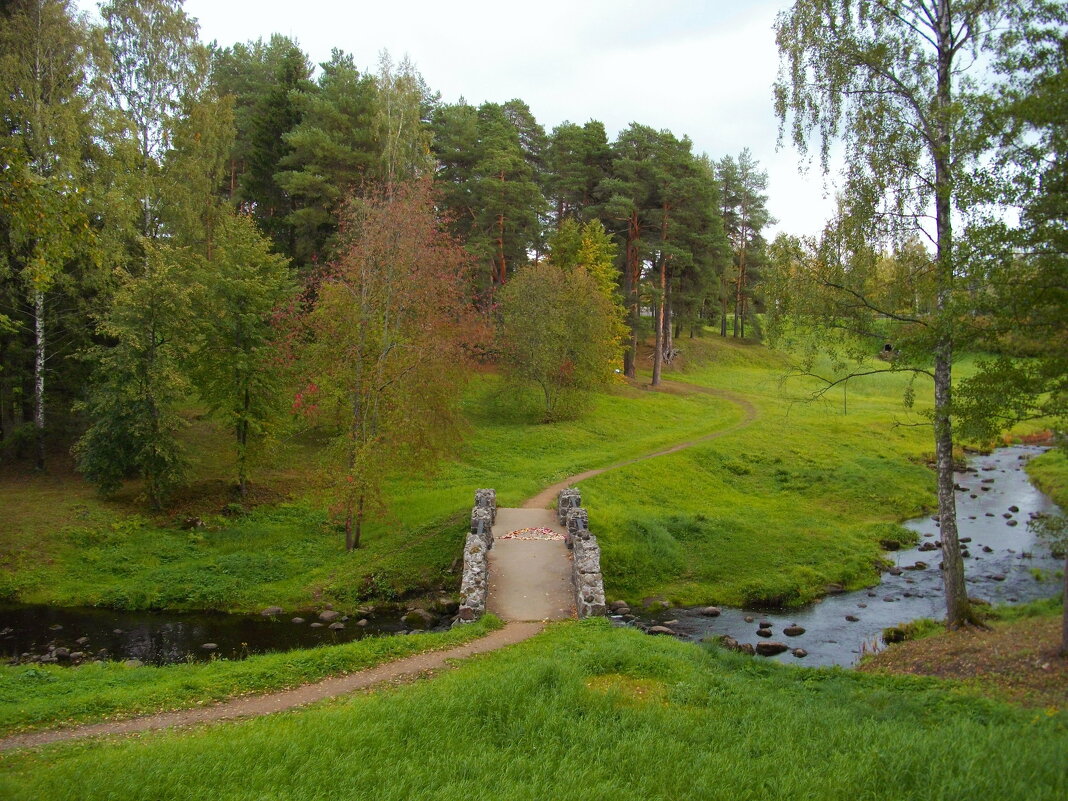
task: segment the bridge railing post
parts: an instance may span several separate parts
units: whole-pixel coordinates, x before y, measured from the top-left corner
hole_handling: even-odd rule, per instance
[[[559,522],[567,528],[565,539],[567,546],[573,550],[572,573],[578,618],[606,615],[607,610],[600,560],[600,548],[596,537],[589,530],[589,518],[587,510],[581,506],[581,496],[578,489],[569,488],[559,492],[557,511]]]
[[[566,523],[568,511],[581,507],[581,499],[580,490],[573,488],[568,488],[560,491],[558,495],[557,510],[558,522],[562,524]]]
[[[472,510],[470,528],[465,540],[463,570],[460,592],[461,602],[456,621],[458,623],[466,623],[475,621],[485,613],[487,599],[489,570],[488,553],[493,544],[492,527],[495,521],[496,511],[496,495],[494,489],[480,489],[475,491],[475,504]]]

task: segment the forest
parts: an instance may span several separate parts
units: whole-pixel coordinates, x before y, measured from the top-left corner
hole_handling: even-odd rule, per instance
[[[104,3],[99,24],[88,23],[65,2],[7,3],[3,11],[3,141],[0,297],[0,447],[5,457],[40,469],[72,447],[84,477],[109,493],[130,477],[144,478],[146,498],[159,509],[186,475],[177,434],[182,406],[198,400],[235,433],[242,496],[259,440],[292,424],[295,414],[342,403],[340,397],[309,399],[308,386],[327,393],[330,333],[323,289],[368,241],[357,232],[360,203],[393,221],[412,203],[425,211],[422,234],[409,227],[412,248],[459,247],[434,271],[384,281],[439,286],[447,273],[461,281],[448,314],[465,318],[462,357],[484,362],[505,359],[520,331],[503,323],[499,294],[524,266],[549,262],[558,269],[596,272],[606,302],[599,355],[560,357],[585,369],[543,365],[546,414],[552,417],[560,390],[602,377],[609,362],[633,379],[638,343],[656,330],[656,372],[677,353],[673,341],[717,325],[722,336],[759,336],[760,295],[755,291],[766,259],[766,176],[749,151],[714,158],[694,151],[686,136],[636,122],[610,141],[601,122],[564,123],[547,132],[520,98],[473,105],[442,102],[411,61],[380,53],[373,73],[357,69],[354,55],[335,48],[329,61],[314,66],[297,43],[283,36],[226,46],[199,41],[197,25],[176,1]],[[420,315],[425,321],[439,298],[424,297]],[[534,313],[517,307],[511,318]]]
[[[1068,613],[1068,4],[1063,0],[784,0],[762,31],[777,49],[778,70],[765,98],[781,147],[833,196],[833,213],[816,231],[783,231],[759,148],[709,154],[643,109],[658,107],[633,92],[635,122],[619,127],[591,118],[545,125],[521,97],[447,101],[411,57],[335,49],[316,64],[295,34],[208,42],[183,0],[102,0],[95,14],[74,0],[0,0],[0,662],[0,796],[7,798],[612,798],[811,798],[1064,799],[1068,790]],[[667,3],[619,26],[580,27],[571,4],[547,2],[536,13],[635,46],[634,26],[671,45],[730,19],[728,34],[759,58],[752,30],[708,3]],[[735,76],[684,72],[677,63],[634,63],[690,87]],[[441,37],[454,37],[469,4],[437,9]],[[722,126],[736,123],[719,108],[700,108]]]

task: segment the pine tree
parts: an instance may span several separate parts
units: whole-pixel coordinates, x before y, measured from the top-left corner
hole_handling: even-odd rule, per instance
[[[274,181],[292,202],[292,210],[284,220],[294,233],[294,260],[301,265],[324,264],[329,258],[332,239],[337,230],[337,217],[342,198],[366,181],[375,167],[377,151],[373,136],[376,90],[373,78],[359,74],[350,55],[335,49],[329,62],[324,63],[315,89],[297,93],[293,99],[299,109],[300,123],[282,136],[289,152],[280,159]]]

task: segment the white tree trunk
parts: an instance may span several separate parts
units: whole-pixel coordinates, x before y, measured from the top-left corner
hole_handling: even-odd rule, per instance
[[[34,294],[35,338],[34,391],[35,408],[34,413],[36,464],[37,470],[44,470],[45,464],[44,429],[45,425],[45,408],[44,404],[46,348],[45,339],[45,299],[43,290],[37,289]]]

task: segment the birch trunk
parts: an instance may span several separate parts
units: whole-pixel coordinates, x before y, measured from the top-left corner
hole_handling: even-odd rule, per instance
[[[943,578],[947,612],[946,625],[953,629],[973,621],[973,616],[968,598],[958,536],[954,490],[953,437],[951,416],[953,337],[952,324],[949,318],[953,293],[951,146],[948,117],[952,100],[951,77],[953,48],[949,0],[940,0],[938,7],[938,87],[936,119],[936,140],[932,143],[935,168],[935,204],[937,247],[936,261],[937,281],[937,327],[934,357],[934,381],[935,399],[934,420],[937,488],[941,539],[943,544]]]
[[[45,468],[45,370],[46,354],[45,331],[45,313],[44,292],[40,290],[34,291],[35,339],[34,386],[34,398],[35,404],[34,413],[36,469],[42,472]]]

